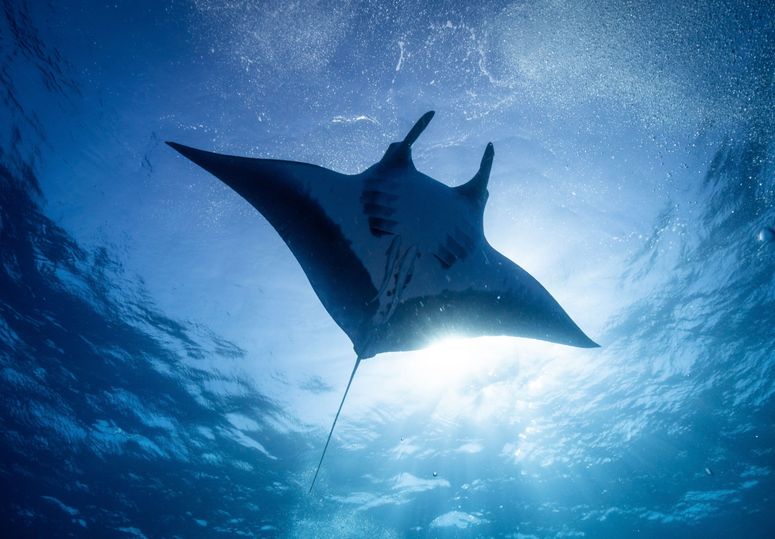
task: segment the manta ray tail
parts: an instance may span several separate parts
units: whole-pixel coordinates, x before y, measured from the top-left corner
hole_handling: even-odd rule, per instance
[[[309,490],[309,493],[311,493],[315,483],[328,447],[337,421],[350,388],[354,377],[362,358],[359,356],[356,360],[354,367],[348,382],[341,402],[337,411],[334,419],[318,465]]]

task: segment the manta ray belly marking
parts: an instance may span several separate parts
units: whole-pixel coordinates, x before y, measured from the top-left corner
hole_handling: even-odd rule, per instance
[[[411,281],[418,253],[416,246],[411,246],[402,250],[400,236],[396,236],[391,242],[388,252],[388,263],[380,290],[375,300],[378,301],[379,307],[372,319],[372,326],[380,326],[389,321],[395,310],[402,301],[403,293]]]
[[[474,250],[476,243],[474,239],[457,227],[452,234],[446,236],[446,241],[442,244],[438,246],[433,256],[437,259],[444,269],[448,269],[453,266],[456,262],[466,257]]]
[[[375,236],[380,237],[394,234],[398,223],[393,217],[397,210],[396,206],[399,196],[396,192],[396,181],[388,178],[370,177],[365,180],[361,200],[363,211],[368,218],[369,230]]]

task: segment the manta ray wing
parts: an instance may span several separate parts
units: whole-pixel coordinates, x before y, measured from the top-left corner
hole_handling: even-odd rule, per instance
[[[389,323],[378,327],[379,337],[373,340],[369,353],[378,353],[390,351],[406,351],[424,348],[440,337],[451,336],[519,336],[585,348],[598,347],[596,343],[589,339],[541,284],[520,267],[485,243],[478,251],[470,255],[470,260],[462,264],[458,273],[466,275],[456,280],[459,286],[453,287],[445,282],[438,282],[433,286],[426,286],[426,294],[407,294],[391,314]],[[472,267],[478,268],[479,273],[470,272]]]
[[[290,161],[248,158],[224,155],[200,150],[168,141],[171,147],[227,184],[258,210],[278,232],[299,262],[317,295],[328,312],[354,343],[358,341],[364,321],[371,319],[376,307],[372,301],[377,294],[368,272],[352,249],[351,243],[344,234],[340,223],[310,193],[313,183],[317,189],[323,186],[356,192],[360,190],[359,180],[318,166]]]

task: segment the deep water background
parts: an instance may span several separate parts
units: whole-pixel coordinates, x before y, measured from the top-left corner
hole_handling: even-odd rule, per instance
[[[775,528],[775,243],[756,240],[759,229],[775,226],[775,10],[770,2],[672,3],[587,1],[486,2],[468,8],[457,2],[81,2],[57,3],[4,0],[0,17],[0,516],[3,537],[609,537],[773,537]],[[350,342],[324,311],[291,254],[270,226],[233,192],[162,144],[165,139],[233,154],[307,161],[352,174],[366,168],[430,108],[438,112],[413,151],[418,169],[453,186],[472,177],[488,140],[496,149],[484,226],[488,241],[539,279],[602,349],[583,350],[520,339],[489,338],[444,342],[420,353],[378,355],[360,368],[313,495],[307,489],[354,358]]]

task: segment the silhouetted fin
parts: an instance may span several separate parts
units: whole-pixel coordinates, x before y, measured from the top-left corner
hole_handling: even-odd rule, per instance
[[[418,120],[403,140],[403,144],[407,146],[411,146],[417,139],[422,132],[423,132],[430,122],[435,114],[435,111],[428,111]]]
[[[434,111],[429,111],[424,114],[414,125],[403,140],[404,141],[391,143],[380,162],[383,167],[400,166],[406,166],[414,168],[411,156],[411,147],[412,145],[429,124],[435,113]]]
[[[472,179],[466,183],[455,188],[455,190],[475,202],[483,208],[487,200],[488,196],[487,187],[494,156],[494,148],[492,143],[488,143],[481,161],[479,170]]]

